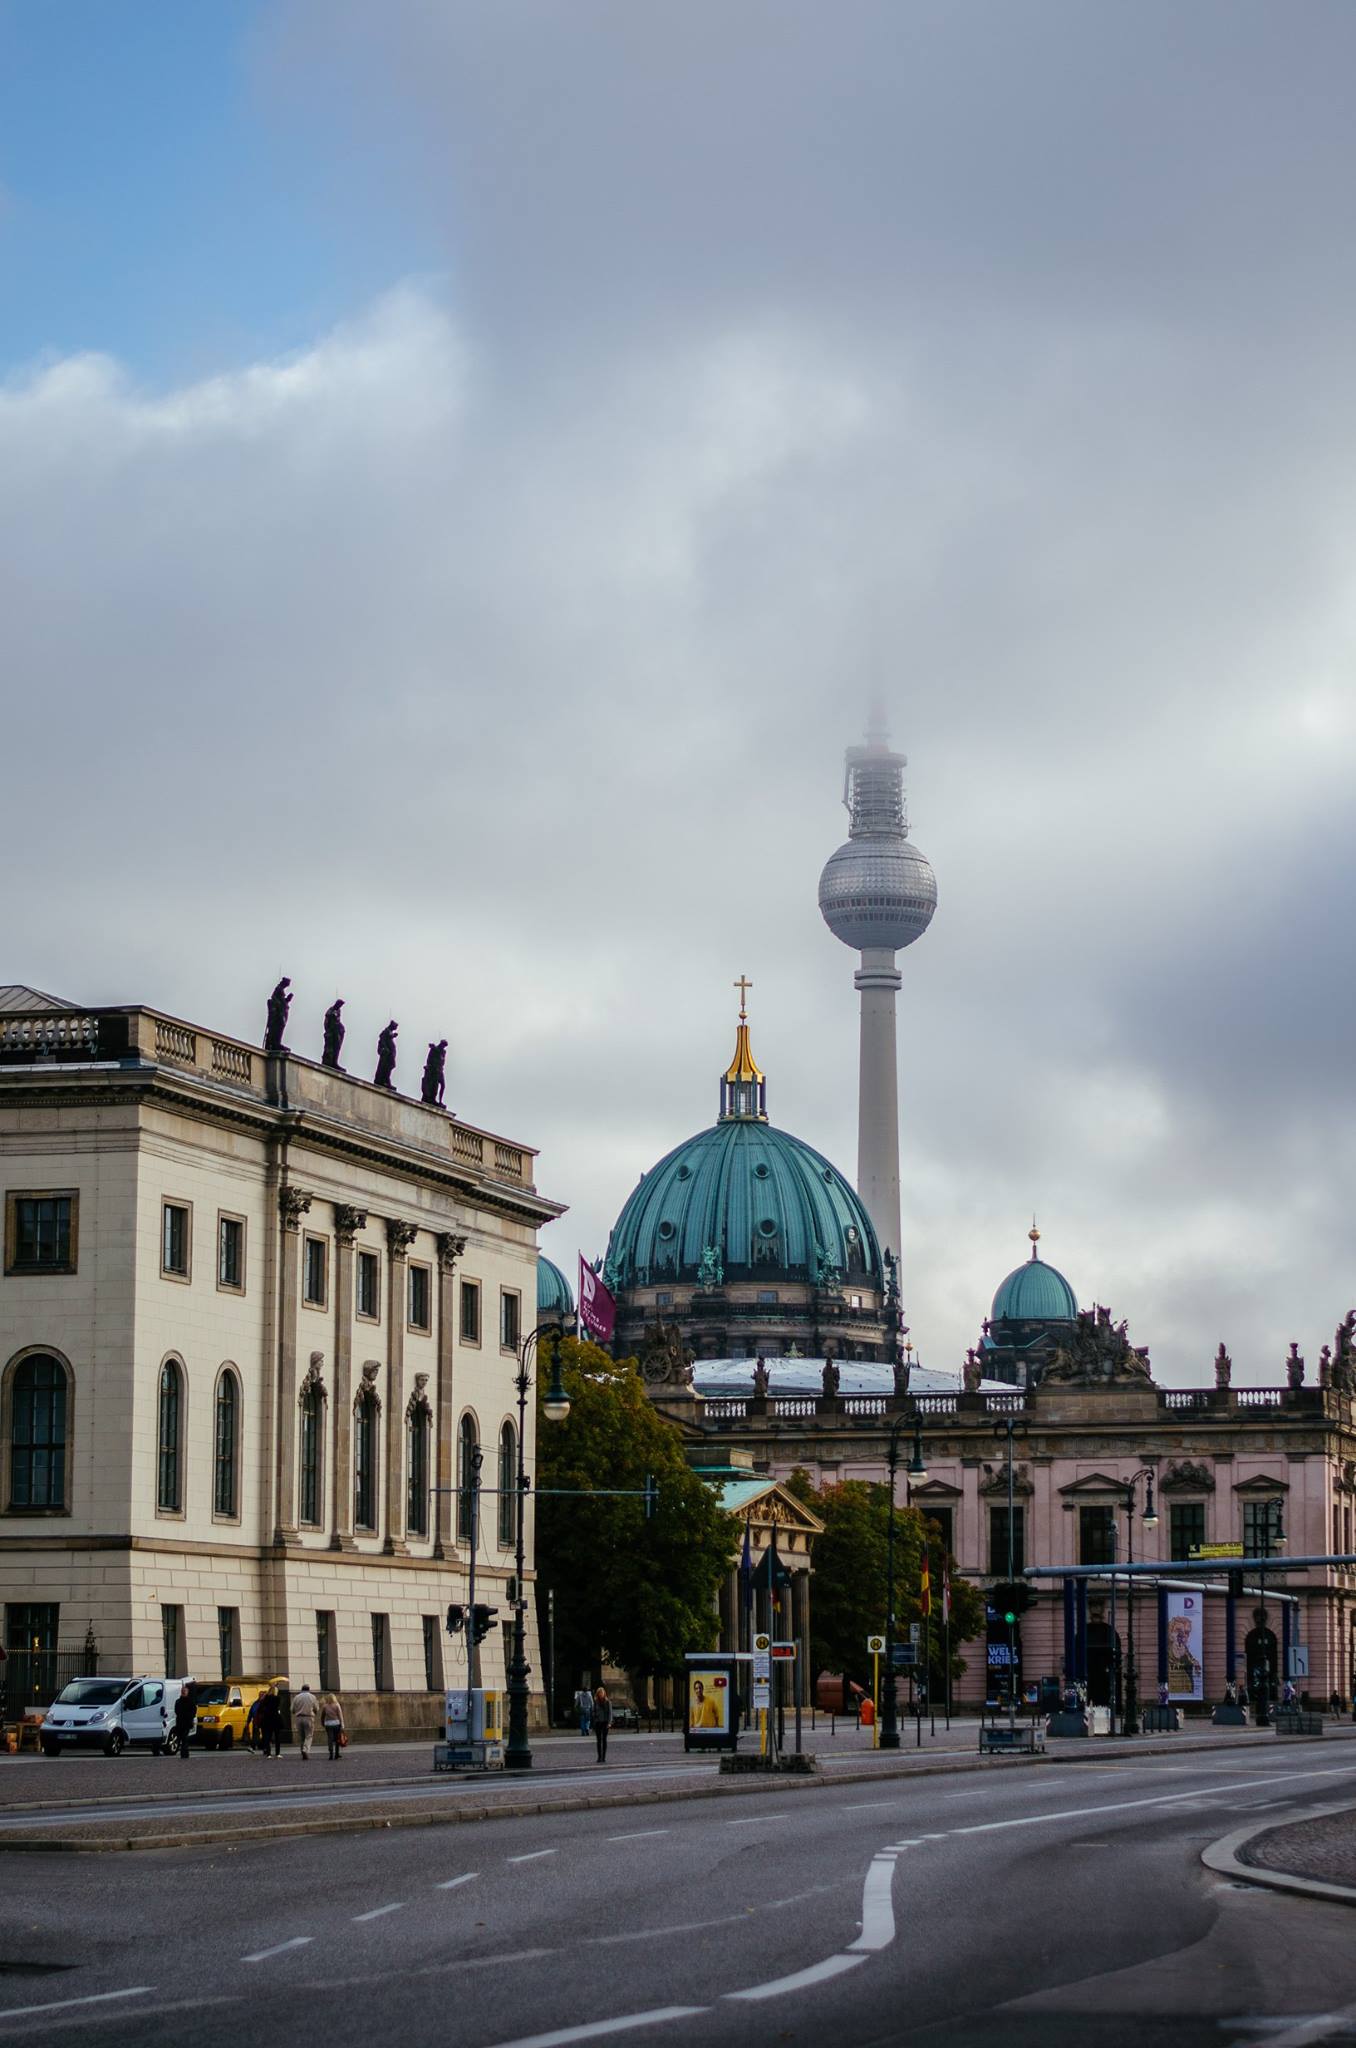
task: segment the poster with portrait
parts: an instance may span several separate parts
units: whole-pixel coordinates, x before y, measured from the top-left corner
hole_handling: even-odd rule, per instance
[[[1203,1647],[1204,1592],[1170,1592],[1167,1596],[1167,1675],[1169,1700],[1175,1702],[1203,1701],[1204,1696]]]
[[[736,1747],[739,1717],[736,1660],[729,1653],[691,1654],[687,1663],[685,1749]]]

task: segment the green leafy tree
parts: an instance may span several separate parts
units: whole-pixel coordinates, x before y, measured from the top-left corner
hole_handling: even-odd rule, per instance
[[[824,1523],[824,1532],[814,1540],[811,1608],[813,1669],[840,1672],[869,1688],[872,1664],[866,1646],[868,1635],[886,1632],[890,1504],[887,1486],[851,1480],[817,1490],[805,1470],[798,1468],[786,1484]],[[937,1526],[912,1507],[896,1508],[894,1558],[896,1634],[906,1640],[910,1623],[921,1620],[921,1565],[924,1543],[928,1544],[932,1588],[931,1669],[939,1674],[944,1661],[944,1630],[941,1612],[942,1568],[947,1561]],[[985,1621],[983,1597],[972,1584],[952,1574],[952,1681],[966,1668],[957,1646],[983,1632]]]
[[[539,1587],[554,1589],[557,1690],[571,1691],[580,1671],[606,1660],[638,1677],[681,1669],[686,1651],[712,1647],[717,1636],[716,1594],[733,1561],[738,1532],[712,1489],[687,1466],[678,1432],[663,1419],[645,1394],[635,1359],[616,1361],[593,1344],[568,1338],[561,1345],[562,1376],[572,1404],[567,1421],[553,1424],[540,1413],[540,1398],[551,1375],[544,1343],[538,1373],[536,1556]],[[647,1521],[641,1496],[648,1474],[657,1482],[656,1511]],[[625,1489],[622,1499],[604,1490]]]

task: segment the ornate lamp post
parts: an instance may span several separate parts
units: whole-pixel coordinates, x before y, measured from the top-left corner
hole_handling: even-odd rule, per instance
[[[1127,1634],[1126,1687],[1122,1734],[1130,1737],[1140,1732],[1139,1704],[1134,1629],[1134,1575],[1127,1575]],[[1142,1478],[1146,1483],[1142,1521],[1146,1530],[1156,1527],[1159,1520],[1154,1499],[1154,1471],[1146,1466],[1137,1471],[1125,1485],[1125,1511],[1127,1518],[1127,1565],[1134,1564],[1134,1525],[1137,1483]]]
[[[1253,1690],[1255,1726],[1271,1726],[1269,1707],[1269,1661],[1266,1654],[1267,1614],[1265,1603],[1265,1572],[1259,1570],[1259,1593],[1261,1605],[1258,1611],[1258,1634],[1261,1660],[1256,1672],[1257,1682]],[[1266,1556],[1283,1553],[1286,1539],[1283,1523],[1284,1502],[1281,1497],[1264,1502],[1263,1544],[1259,1554]]]
[[[887,1608],[885,1638],[886,1648],[886,1672],[883,1696],[880,1747],[894,1750],[900,1747],[894,1662],[895,1620],[894,1564],[895,1542],[895,1497],[900,1433],[909,1425],[910,1417],[901,1415],[889,1432],[887,1456],[889,1493],[889,1516],[887,1528]],[[906,1472],[910,1484],[927,1479],[927,1469],[922,1450],[920,1420],[915,1412],[912,1423],[914,1433],[913,1452]]]
[[[560,1346],[565,1330],[560,1322],[541,1325],[525,1337],[519,1350],[519,1366],[515,1381],[518,1418],[517,1447],[515,1557],[516,1588],[511,1656],[507,1685],[509,1714],[505,1769],[531,1770],[533,1761],[528,1735],[529,1674],[525,1648],[525,1511],[529,1486],[525,1456],[527,1398],[533,1384],[530,1368],[542,1337],[550,1343],[551,1375],[541,1412],[552,1422],[566,1420],[571,1404],[561,1378]]]

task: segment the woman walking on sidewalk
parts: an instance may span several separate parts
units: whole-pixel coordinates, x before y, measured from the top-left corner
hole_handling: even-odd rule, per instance
[[[339,1760],[343,1750],[344,1719],[342,1707],[336,1695],[329,1690],[322,1695],[320,1709],[322,1723],[329,1747],[329,1761]]]
[[[606,1760],[608,1732],[612,1721],[612,1706],[604,1686],[599,1685],[593,1697],[592,1723],[597,1749],[597,1761],[603,1764]]]

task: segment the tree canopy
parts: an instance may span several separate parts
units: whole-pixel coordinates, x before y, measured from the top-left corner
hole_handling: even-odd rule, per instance
[[[562,1374],[572,1405],[565,1423],[551,1423],[541,1414],[540,1395],[550,1375],[544,1348],[538,1378],[536,1557],[539,1586],[555,1589],[556,1670],[561,1689],[604,1659],[634,1673],[679,1669],[686,1651],[712,1647],[717,1634],[716,1593],[733,1560],[738,1533],[712,1490],[685,1462],[681,1440],[645,1395],[635,1359],[616,1361],[591,1343],[567,1338],[561,1345]],[[656,1512],[647,1521],[641,1496],[648,1474],[657,1482]],[[628,1490],[625,1498],[605,1490]]]

